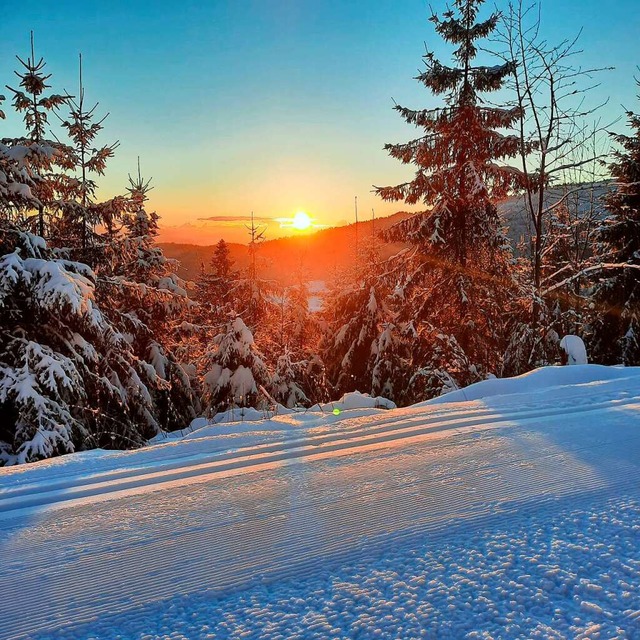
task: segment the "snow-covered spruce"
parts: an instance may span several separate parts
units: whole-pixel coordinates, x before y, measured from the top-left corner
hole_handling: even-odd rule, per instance
[[[607,196],[606,203],[611,215],[599,230],[600,255],[603,261],[616,264],[617,268],[601,272],[593,294],[594,301],[593,336],[591,348],[596,358],[606,364],[622,363],[628,365],[640,365],[640,115],[628,111],[629,124],[633,133],[629,135],[613,135],[614,139],[621,148],[615,154],[615,161],[610,167],[615,180],[615,190]]]
[[[194,309],[194,315],[199,324],[207,326],[221,325],[232,310],[232,303],[235,298],[236,289],[238,282],[238,273],[230,256],[230,250],[225,240],[221,239],[217,244],[208,266],[202,264],[200,272],[195,284],[194,297],[199,306]]]
[[[190,306],[185,284],[174,272],[174,262],[166,258],[155,242],[158,231],[158,214],[147,211],[145,205],[150,182],[141,177],[139,166],[136,178],[130,177],[129,193],[123,214],[123,233],[113,237],[103,248],[106,258],[97,267],[97,286],[96,295],[98,303],[113,323],[128,339],[132,351],[139,360],[152,369],[159,382],[151,390],[158,423],[164,431],[180,428],[197,414],[199,407],[198,398],[188,366],[180,361],[176,352],[179,346],[178,328],[187,316]]]
[[[345,274],[334,282],[327,295],[332,303],[325,305],[324,314],[326,329],[322,345],[322,354],[336,393],[340,394],[354,390],[397,399],[406,379],[405,373],[400,365],[406,345],[402,342],[398,327],[394,324],[395,317],[388,304],[390,292],[388,287],[371,266],[364,268],[360,275],[362,282],[354,283],[350,273]]]
[[[259,353],[255,347],[252,333],[239,315],[227,323],[223,332],[214,338],[212,349],[205,357],[208,362],[208,369],[203,381],[204,387],[203,403],[209,413],[213,414],[235,407],[255,407],[261,403],[268,403],[266,396],[259,402],[260,385],[268,387],[269,381],[267,369]]]
[[[457,345],[471,365],[468,371],[457,370],[459,383],[471,383],[478,373],[497,371],[507,343],[505,313],[514,287],[510,251],[500,229],[496,202],[519,186],[522,178],[521,171],[503,164],[519,152],[519,136],[508,133],[520,116],[520,109],[487,106],[480,94],[499,90],[516,67],[512,62],[490,67],[473,65],[477,50],[476,40],[489,36],[497,26],[498,14],[494,13],[486,21],[476,22],[481,0],[456,0],[452,9],[441,18],[434,14],[431,18],[437,32],[447,42],[457,47],[453,54],[456,67],[444,66],[431,52],[425,55],[426,69],[417,78],[435,95],[446,95],[444,107],[416,110],[397,105],[396,109],[409,124],[422,129],[421,137],[406,143],[385,145],[391,156],[416,168],[414,179],[400,185],[377,188],[377,193],[386,201],[403,201],[410,205],[423,204],[426,210],[412,215],[389,230],[387,237],[411,243],[415,249],[398,254],[392,269],[402,297],[400,321],[414,321],[418,339],[431,332],[430,325]],[[412,374],[424,369],[424,358],[411,362]],[[444,362],[445,370],[455,364]]]
[[[54,257],[43,239],[5,223],[0,230],[0,440],[0,462],[5,463],[26,462],[80,449],[101,446],[129,447],[140,445],[158,430],[150,389],[162,384],[154,369],[135,356],[125,336],[118,332],[95,304],[94,274],[87,266]]]
[[[43,161],[40,159],[34,163],[33,157],[37,155],[47,157],[53,150],[27,141],[22,144],[8,144],[8,140],[1,140],[0,145],[0,213],[5,217],[12,211],[22,211],[29,207],[36,207],[39,202],[32,192],[37,179],[31,170],[31,165]]]
[[[73,168],[74,163],[73,150],[56,139],[48,141],[45,137],[49,121],[49,115],[55,112],[67,102],[68,97],[54,93],[46,94],[50,86],[47,82],[51,76],[44,71],[46,64],[43,58],[36,59],[34,51],[34,41],[32,32],[30,44],[30,55],[24,60],[16,55],[20,68],[15,74],[20,80],[18,89],[7,86],[14,96],[12,102],[15,110],[23,115],[27,136],[13,139],[6,138],[1,141],[10,147],[19,147],[35,149],[36,153],[29,153],[29,170],[32,180],[30,189],[36,200],[34,209],[38,211],[35,216],[24,216],[30,231],[36,231],[39,235],[44,237],[52,204],[59,192],[61,183],[68,179],[62,171]],[[8,206],[5,201],[2,206]]]
[[[52,234],[57,245],[63,246],[72,252],[73,257],[93,266],[100,256],[100,234],[96,232],[96,225],[110,226],[112,222],[113,201],[100,203],[95,200],[97,185],[92,175],[103,176],[106,169],[107,162],[113,155],[119,143],[97,146],[97,138],[103,128],[103,123],[107,116],[96,118],[97,103],[92,107],[85,107],[85,90],[82,80],[82,57],[80,56],[80,81],[76,98],[68,96],[66,102],[69,112],[62,124],[72,142],[73,175],[68,175],[60,181],[59,194],[55,204],[58,215],[52,225]],[[120,198],[115,202],[123,202]]]
[[[307,406],[311,403],[306,395],[298,382],[304,377],[306,366],[306,362],[295,362],[292,358],[291,352],[287,349],[277,360],[276,368],[270,383],[272,397],[279,403],[288,408],[292,408],[298,406]]]

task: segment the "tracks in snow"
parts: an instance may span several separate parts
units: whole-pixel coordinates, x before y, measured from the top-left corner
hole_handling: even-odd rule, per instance
[[[179,459],[156,464],[149,468],[125,469],[63,479],[45,484],[26,485],[0,492],[0,520],[30,513],[34,508],[62,504],[74,501],[101,501],[118,495],[161,490],[166,486],[177,482],[186,483],[207,482],[217,475],[226,476],[269,469],[281,464],[303,459],[322,459],[327,457],[354,454],[365,449],[402,445],[408,439],[441,437],[451,431],[465,432],[502,427],[514,422],[521,423],[568,414],[566,405],[551,408],[518,410],[506,412],[485,408],[463,409],[448,411],[418,409],[400,410],[389,415],[353,419],[359,426],[303,438],[294,438],[280,442],[241,448],[235,451],[214,454],[189,462]],[[571,407],[570,414],[597,412],[615,405],[610,399],[601,402]],[[636,402],[633,398],[625,401],[614,401],[617,408]]]

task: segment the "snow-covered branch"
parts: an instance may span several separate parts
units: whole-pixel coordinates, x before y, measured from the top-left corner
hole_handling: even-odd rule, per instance
[[[586,268],[566,279],[540,292],[543,297],[553,292],[564,287],[574,281],[584,277],[587,275],[601,271],[612,270],[619,270],[628,269],[640,271],[640,264],[620,263],[601,263]]]

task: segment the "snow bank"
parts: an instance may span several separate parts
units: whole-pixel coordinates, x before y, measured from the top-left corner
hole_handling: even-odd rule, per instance
[[[426,406],[456,402],[478,400],[490,397],[534,392],[572,385],[591,384],[604,381],[637,377],[640,385],[640,367],[610,367],[599,365],[577,365],[572,367],[562,366],[552,366],[540,368],[517,377],[500,379],[496,378],[483,381],[416,405],[414,406]]]
[[[337,401],[330,402],[320,406],[323,411],[333,411],[337,409],[340,411],[358,409],[380,408],[387,409],[396,409],[395,403],[381,396],[373,397],[368,394],[363,394],[358,391],[346,393]],[[319,405],[315,405],[310,409],[312,410]]]
[[[313,433],[334,431],[343,425],[345,420],[377,415],[397,406],[391,401],[382,397],[373,397],[356,391],[343,394],[340,400],[320,405],[315,405],[308,409],[291,409],[278,404],[275,411],[258,410],[253,408],[237,408],[216,414],[211,418],[200,417],[193,420],[187,428],[169,433],[162,433],[149,440],[148,445],[156,445],[192,441],[208,441],[207,450],[219,452],[276,442],[283,442],[296,438],[300,438]]]

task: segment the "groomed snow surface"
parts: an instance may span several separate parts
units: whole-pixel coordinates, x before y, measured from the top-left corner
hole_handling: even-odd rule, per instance
[[[134,452],[89,452],[0,471],[0,638],[128,640],[184,639],[447,638],[640,638],[640,369],[581,366],[545,368],[519,378],[487,381],[430,402],[403,409],[380,410],[370,399],[351,396],[320,410],[263,418],[261,414],[245,415],[242,422],[197,423],[183,433]]]

